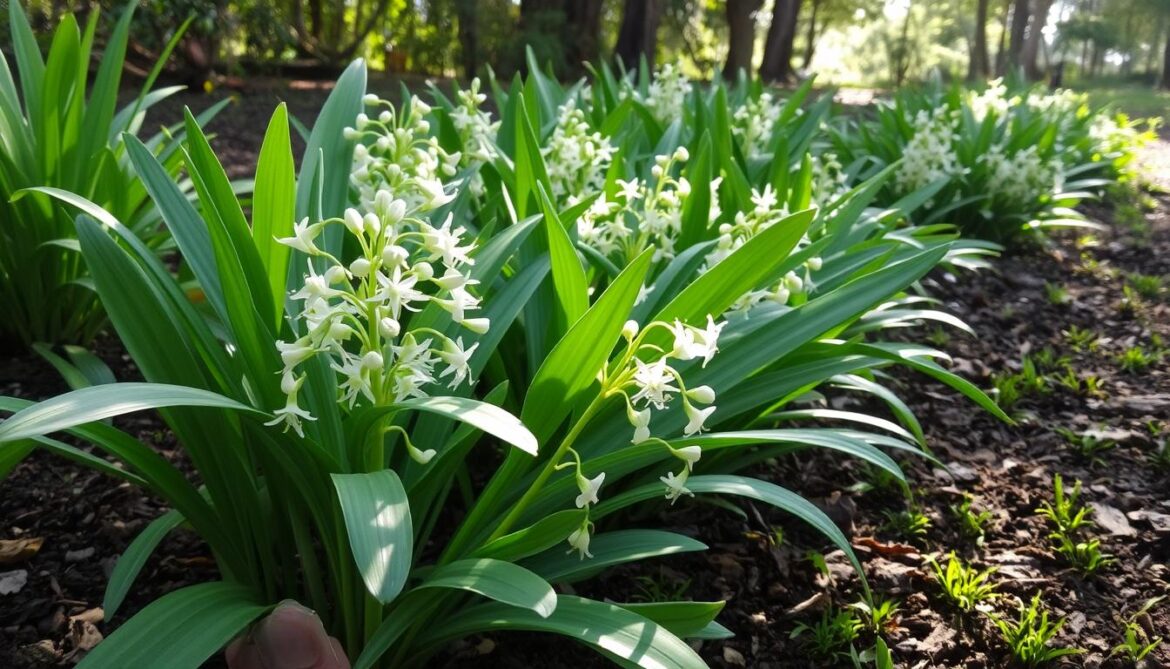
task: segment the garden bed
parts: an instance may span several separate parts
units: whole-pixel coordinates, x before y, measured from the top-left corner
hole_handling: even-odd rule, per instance
[[[1170,430],[1170,375],[1164,354],[1143,370],[1122,371],[1120,357],[1137,345],[1150,354],[1170,337],[1167,294],[1126,298],[1123,288],[1136,275],[1170,275],[1170,201],[1159,195],[1157,208],[1141,217],[1097,208],[1090,213],[1112,226],[1095,247],[1079,247],[1075,236],[1062,237],[1048,250],[1013,254],[997,262],[997,271],[951,277],[937,272],[925,283],[930,293],[945,300],[945,308],[972,326],[977,336],[939,335],[934,343],[954,357],[954,368],[984,389],[993,387],[993,376],[1019,372],[1023,356],[1049,355],[1040,372],[1050,392],[1026,395],[1017,402],[1018,425],[1006,426],[942,386],[902,373],[898,390],[926,429],[928,445],[950,472],[907,460],[917,510],[932,522],[919,537],[894,530],[887,516],[906,508],[899,489],[883,487],[871,471],[838,456],[802,453],[756,473],[812,497],[850,534],[876,593],[898,599],[901,610],[886,633],[901,667],[994,667],[1008,664],[998,632],[982,615],[958,615],[942,598],[923,556],[953,551],[979,568],[996,567],[1001,591],[1026,599],[1039,589],[1053,612],[1069,619],[1057,641],[1089,651],[1072,663],[1108,667],[1105,657],[1120,640],[1124,619],[1151,597],[1166,594],[1170,530],[1166,467],[1154,465],[1154,451]],[[789,638],[797,623],[814,624],[831,601],[840,607],[859,600],[859,583],[840,553],[809,559],[825,545],[822,537],[763,505],[742,504],[746,517],[688,499],[665,510],[662,525],[706,542],[710,551],[615,570],[587,585],[587,596],[629,601],[674,597],[729,601],[718,620],[737,634],[735,640],[705,643],[701,653],[714,666],[783,667],[827,666],[829,660],[810,654],[806,636]],[[37,552],[0,568],[27,571],[27,582],[2,596],[0,666],[43,666],[72,659],[112,627],[97,612],[113,561],[140,529],[164,508],[136,489],[44,455],[35,455],[3,482],[3,539],[43,539]],[[1094,535],[1117,561],[1087,580],[1068,568],[1049,549],[1048,530],[1034,509],[1051,496],[1054,473],[1084,483],[1083,500],[1096,506]],[[214,577],[212,557],[193,535],[176,531],[149,562],[114,626],[163,593]],[[459,666],[551,666],[554,654],[567,666],[600,666],[603,660],[583,649],[569,657],[563,640],[505,634],[491,639],[476,638],[452,648],[447,660]],[[255,85],[213,123],[213,144],[234,178],[251,174],[266,117],[281,90]],[[0,360],[0,395],[46,398],[66,390],[50,366],[29,356]],[[976,508],[990,513],[982,546],[956,532],[950,509],[965,493],[974,494]],[[160,422],[141,416],[116,421],[182,467],[187,466]],[[328,90],[310,88],[287,93],[293,114],[309,126]],[[1079,452],[1057,428],[1079,435],[1094,429],[1117,445],[1096,455]],[[104,339],[97,349],[121,381],[139,378],[115,341]],[[182,103],[201,109],[226,91],[175,97],[161,113],[175,119]],[[1169,607],[1157,607],[1140,621],[1154,636],[1170,628]],[[1054,379],[1071,371],[1081,385],[1096,377],[1092,392],[1071,392]],[[1151,657],[1170,663],[1170,648],[1161,647]],[[1003,616],[1014,613],[1003,600],[995,605]],[[917,341],[931,336],[930,330],[915,330]]]

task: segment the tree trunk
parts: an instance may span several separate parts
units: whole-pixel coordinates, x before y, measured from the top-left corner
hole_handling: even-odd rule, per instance
[[[1170,90],[1170,36],[1167,36],[1166,45],[1164,50],[1161,80],[1161,89]]]
[[[725,8],[729,31],[728,54],[722,73],[725,80],[733,81],[741,70],[750,73],[754,51],[755,26],[754,15],[760,7],[762,0],[726,0]]]
[[[977,0],[976,19],[968,73],[968,79],[973,81],[987,78],[990,74],[990,65],[986,33],[990,0]]]
[[[791,62],[798,17],[802,0],[775,0],[773,15],[766,38],[762,63],[758,74],[765,80],[775,82],[790,82],[794,77]]]
[[[456,0],[456,6],[458,29],[458,35],[461,52],[461,63],[465,77],[469,80],[475,77],[478,69],[478,42],[477,19],[477,4],[475,0]]]
[[[662,10],[661,0],[625,0],[622,15],[622,20],[615,49],[615,55],[629,71],[638,68],[640,59],[644,57],[649,67],[653,69],[657,42],[657,32]]]
[[[566,31],[565,50],[565,60],[571,71],[580,72],[584,63],[596,62],[600,55],[600,31],[603,0],[565,0]]]
[[[1054,0],[1035,0],[1035,9],[1024,45],[1020,55],[1025,74],[1029,80],[1036,81],[1043,78],[1043,72],[1039,69],[1038,58],[1040,46],[1043,41],[1043,30],[1047,23],[1048,13]]]
[[[1009,31],[1009,40],[1007,56],[1005,64],[1006,68],[1015,68],[1020,66],[1029,20],[1029,0],[1014,0]]]
[[[811,8],[811,12],[806,34],[806,41],[805,48],[802,60],[802,67],[806,70],[810,67],[811,61],[815,51],[816,37],[816,24],[818,16],[818,12],[823,0],[813,0]]]

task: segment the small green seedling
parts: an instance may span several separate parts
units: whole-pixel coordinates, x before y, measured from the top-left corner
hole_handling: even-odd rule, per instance
[[[1061,474],[1055,474],[1053,481],[1054,498],[1051,504],[1045,500],[1035,512],[1048,519],[1058,533],[1069,534],[1091,523],[1087,518],[1087,508],[1078,504],[1081,488],[1081,482],[1077,481],[1072,489],[1066,494]]]
[[[790,634],[791,639],[805,637],[802,644],[811,654],[824,661],[833,662],[849,656],[852,644],[858,637],[864,625],[853,610],[830,607],[823,612],[820,619],[810,625],[803,622],[798,623]]]
[[[961,534],[966,537],[974,539],[977,545],[982,545],[985,534],[985,525],[994,515],[988,510],[975,511],[974,506],[974,496],[966,494],[961,503],[950,507],[952,514],[958,522]]]
[[[1166,597],[1158,596],[1147,600],[1142,607],[1124,621],[1123,641],[1111,650],[1110,657],[1120,657],[1130,663],[1136,665],[1141,662],[1157,648],[1164,639],[1160,636],[1151,639],[1149,635],[1138,621],[1149,612]]]
[[[1040,593],[1036,593],[1027,607],[1020,602],[1018,619],[1014,621],[1002,619],[996,616],[991,616],[992,621],[998,628],[1013,657],[1020,665],[1030,668],[1041,667],[1059,658],[1082,653],[1082,649],[1050,646],[1050,642],[1056,637],[1065,622],[1063,618],[1050,622],[1048,611],[1041,609]]]
[[[897,599],[879,596],[875,597],[871,605],[863,600],[848,605],[852,608],[860,612],[869,623],[869,629],[878,634],[896,627],[897,616],[900,608]]]
[[[1052,304],[1058,306],[1068,304],[1072,299],[1067,289],[1063,285],[1045,282],[1045,294],[1048,301]]]
[[[1103,455],[1117,446],[1116,441],[1098,436],[1090,431],[1079,433],[1064,427],[1057,427],[1055,430],[1078,455],[1092,465],[1104,464]]]
[[[916,505],[909,508],[896,511],[884,511],[886,519],[885,528],[901,537],[916,539],[924,538],[931,525],[931,520]]]
[[[944,568],[934,558],[927,558],[946,598],[962,611],[968,612],[976,609],[996,596],[997,584],[989,580],[996,570],[994,567],[981,571],[962,562],[952,551]]]
[[[1114,558],[1100,550],[1100,540],[1092,539],[1085,541],[1079,541],[1075,538],[1066,534],[1054,533],[1049,536],[1057,541],[1056,551],[1070,564],[1086,576],[1091,576],[1102,569],[1115,562]]]
[[[1072,325],[1069,329],[1063,332],[1064,337],[1068,344],[1074,351],[1079,353],[1088,352],[1095,352],[1099,346],[1099,338],[1096,333],[1091,330]]]

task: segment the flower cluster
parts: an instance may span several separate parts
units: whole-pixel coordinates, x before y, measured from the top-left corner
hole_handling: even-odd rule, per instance
[[[706,256],[705,266],[709,268],[726,258],[750,239],[779,222],[789,215],[787,205],[780,202],[769,184],[761,191],[753,189],[752,194],[753,209],[736,213],[732,221],[723,223],[719,226],[719,236],[714,247]],[[740,297],[728,310],[727,314],[746,314],[752,307],[765,302],[786,306],[792,297],[809,290],[812,286],[808,271],[820,270],[821,258],[811,258],[804,264],[805,276],[801,277],[796,271],[790,271],[774,285],[751,291]],[[807,245],[808,239],[801,239],[800,246]]]
[[[916,131],[904,148],[902,160],[894,176],[896,188],[902,193],[910,193],[940,179],[953,179],[964,174],[965,170],[960,163],[954,149],[954,142],[958,140],[953,123],[953,113],[944,107],[930,111],[922,110],[916,114],[913,124]]]
[[[675,254],[675,244],[681,232],[683,207],[687,198],[691,195],[691,185],[685,177],[673,175],[677,167],[689,159],[689,152],[683,147],[679,147],[672,154],[656,156],[649,179],[617,180],[618,189],[613,201],[607,201],[603,196],[577,220],[577,229],[580,241],[606,256],[619,256],[624,260],[630,260],[644,249],[651,246],[655,249],[654,261],[672,258]],[[708,217],[713,222],[719,215],[716,193],[720,180],[716,179],[711,182],[711,206]]]
[[[771,152],[770,146],[783,106],[770,92],[765,91],[757,97],[747,99],[743,105],[736,108],[732,115],[732,132],[749,158],[760,158],[769,156]]]
[[[600,191],[604,185],[605,173],[617,150],[601,133],[592,130],[583,112],[578,108],[571,98],[559,108],[557,123],[541,152],[546,164],[553,195],[559,198],[580,198],[582,194]]]
[[[409,315],[432,303],[448,313],[451,321],[478,335],[488,331],[489,319],[468,317],[481,303],[470,290],[477,282],[469,274],[475,243],[465,239],[466,229],[454,225],[452,214],[435,226],[424,215],[451,200],[436,173],[436,163],[426,157],[406,163],[415,173],[386,162],[396,153],[389,146],[377,151],[362,143],[366,150],[355,151],[354,185],[360,193],[374,178],[383,180],[368,202],[363,194],[357,207],[347,209],[342,217],[311,223],[306,219],[294,225],[294,236],[277,240],[307,255],[303,286],[289,296],[299,307],[292,318],[293,340],[277,342],[283,364],[281,387],[287,402],[270,423],[303,434],[302,421],[315,418],[298,405],[298,393],[305,380],[304,364],[317,356],[326,356],[338,380],[337,401],[351,408],[358,402],[380,405],[426,395],[427,386],[447,381],[453,388],[470,379],[469,361],[478,344],[466,347],[461,336],[453,339],[433,328],[409,328]],[[347,264],[317,245],[317,239],[329,226],[341,226],[361,253]],[[376,144],[386,137],[411,141],[389,117],[386,121],[358,123],[364,140]],[[434,451],[421,452],[408,443],[412,456],[425,463]],[[398,116],[399,122],[417,127],[408,114]],[[427,150],[414,151],[432,157]],[[376,131],[368,127],[380,123]]]
[[[376,117],[359,113],[354,127],[345,129],[345,138],[357,141],[351,173],[351,181],[358,193],[358,201],[363,210],[370,210],[378,193],[388,191],[405,202],[408,209],[433,208],[449,200],[443,191],[443,180],[455,175],[462,156],[459,152],[446,153],[430,133],[430,123],[425,118],[431,111],[431,107],[416,96],[401,110],[371,94],[364,97],[365,104],[378,112]]]
[[[643,102],[657,121],[665,126],[683,117],[686,99],[692,88],[691,81],[681,70],[671,63],[667,63],[656,70],[653,80],[648,86],[646,98]]]
[[[687,423],[683,430],[684,437],[697,434],[706,429],[705,423],[716,410],[714,389],[705,385],[687,388],[681,374],[670,362],[700,360],[704,367],[718,351],[718,339],[726,323],[716,323],[709,314],[704,328],[694,327],[676,320],[672,323],[654,321],[643,329],[634,321],[628,321],[621,331],[627,343],[625,354],[602,380],[602,397],[621,396],[626,406],[627,417],[633,429],[631,444],[655,443],[670,450],[671,454],[683,463],[679,473],[670,471],[660,478],[665,487],[665,497],[672,502],[685,495],[694,495],[685,487],[689,474],[701,457],[701,447],[695,445],[677,448],[653,436],[650,427],[654,411],[666,410],[675,398],[680,398]],[[575,500],[576,506],[587,511],[582,525],[569,536],[570,552],[576,551],[582,559],[590,557],[589,546],[593,524],[587,515],[592,505],[598,503],[600,488],[605,478],[605,471],[590,477],[583,472],[579,455],[569,447],[570,461],[562,463],[557,468],[576,467],[575,478],[579,493]],[[670,351],[644,340],[655,330],[665,330],[673,340]]]
[[[467,90],[460,89],[455,92],[456,104],[449,116],[460,139],[462,148],[459,166],[464,169],[473,169],[494,159],[497,153],[496,140],[500,121],[492,121],[490,115],[481,108],[486,99],[486,95],[480,92],[481,83],[479,78],[474,78]],[[477,172],[469,179],[468,188],[474,196],[479,197],[484,194],[484,184],[482,176]]]
[[[1045,194],[1059,191],[1061,187],[1062,167],[1058,160],[1044,160],[1037,151],[1035,146],[1026,147],[1009,155],[999,144],[992,146],[988,152],[977,159],[988,168],[987,193],[990,198],[1015,206],[1024,206],[1036,199],[1037,194]]]
[[[851,188],[850,177],[834,152],[825,152],[819,155],[812,156],[812,188],[811,201],[819,206],[825,206],[846,194]]]

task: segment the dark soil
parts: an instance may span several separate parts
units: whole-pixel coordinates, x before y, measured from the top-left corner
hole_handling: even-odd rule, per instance
[[[1041,592],[1047,609],[1067,620],[1056,643],[1085,649],[1066,666],[1131,667],[1107,655],[1123,634],[1123,621],[1151,597],[1170,594],[1170,462],[1155,462],[1170,436],[1170,351],[1139,372],[1123,371],[1117,356],[1135,344],[1152,353],[1170,344],[1170,293],[1128,301],[1122,292],[1129,272],[1170,278],[1170,197],[1158,196],[1156,209],[1137,216],[1100,207],[1089,214],[1111,224],[1092,247],[1078,248],[1075,235],[1061,236],[1048,248],[1003,257],[992,272],[954,277],[938,271],[925,287],[976,331],[976,337],[922,329],[906,333],[907,340],[930,340],[953,356],[951,367],[984,389],[993,387],[993,375],[1019,371],[1023,357],[1048,349],[1080,379],[1098,378],[1095,393],[1073,392],[1050,379],[1048,393],[1025,395],[1013,409],[1017,424],[1003,424],[955,392],[923,377],[896,372],[896,389],[921,421],[931,450],[949,471],[920,460],[904,460],[914,492],[912,506],[932,521],[921,537],[892,529],[887,516],[908,507],[901,491],[856,462],[816,452],[786,458],[755,473],[815,499],[850,536],[876,594],[900,602],[895,622],[884,631],[899,667],[1012,667],[999,633],[982,614],[960,613],[944,599],[925,559],[953,552],[979,568],[992,568],[1002,596],[991,605],[1000,616],[1011,617],[1017,599]],[[0,570],[26,570],[28,582],[17,592],[0,596],[0,667],[53,666],[75,662],[80,652],[152,600],[182,585],[216,578],[205,548],[191,533],[173,532],[149,563],[113,622],[97,613],[113,561],[142,527],[165,508],[135,488],[45,455],[33,455],[0,484],[0,539],[42,538],[40,551]],[[581,594],[621,601],[652,601],[663,596],[728,601],[718,620],[737,635],[734,639],[697,645],[711,666],[775,668],[851,666],[849,659],[817,655],[805,635],[791,639],[793,629],[860,600],[860,583],[842,556],[800,523],[761,505],[743,504],[744,516],[688,499],[643,523],[698,537],[711,549],[615,570],[580,586]],[[271,109],[282,99],[306,126],[329,92],[316,83],[295,87],[259,79],[241,89],[179,95],[160,107],[155,124],[175,121],[183,104],[198,110],[229,93],[237,98],[212,125],[213,143],[233,178],[249,178]],[[1082,577],[1054,552],[1036,507],[1050,498],[1055,473],[1083,482],[1082,501],[1092,505],[1097,524],[1089,531],[1117,561],[1091,577]],[[562,640],[527,633],[470,639],[453,647],[441,664],[460,667],[608,667],[599,656]],[[0,359],[0,393],[35,399],[66,390],[51,367],[33,355],[3,355]],[[169,434],[149,415],[117,422],[186,470],[187,466]],[[971,493],[976,509],[991,512],[982,543],[960,533],[950,508]],[[1094,429],[1117,444],[1094,460],[1079,453],[1057,431],[1061,426],[1077,433]],[[103,339],[96,348],[122,381],[138,378],[114,339]],[[1170,633],[1170,601],[1137,620],[1152,637]],[[883,409],[852,397],[829,397],[835,408]],[[1075,328],[1094,333],[1096,342],[1075,348],[1067,333]],[[1146,666],[1170,666],[1170,644],[1153,652]],[[1063,286],[1069,300],[1055,304],[1046,285]],[[858,648],[871,646],[873,633],[861,632]],[[376,90],[396,91],[397,82],[375,82]]]

